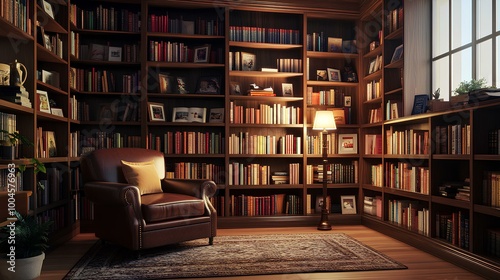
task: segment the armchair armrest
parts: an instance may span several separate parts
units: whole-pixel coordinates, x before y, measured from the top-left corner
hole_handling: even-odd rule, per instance
[[[85,196],[91,201],[97,204],[105,205],[110,206],[126,206],[131,205],[140,206],[141,201],[139,190],[136,186],[131,185],[123,183],[109,182],[87,182],[84,188],[85,192]]]
[[[163,179],[161,183],[164,192],[169,192],[190,195],[202,199],[205,197],[211,198],[215,194],[217,190],[217,186],[214,182],[210,180],[200,179]]]

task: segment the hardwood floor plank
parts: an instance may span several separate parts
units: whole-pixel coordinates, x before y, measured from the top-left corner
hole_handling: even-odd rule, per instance
[[[319,231],[313,227],[275,228],[218,229],[218,236],[231,235],[283,234],[316,233],[327,234],[333,232],[342,232],[400,262],[409,268],[405,270],[395,270],[352,272],[318,273],[249,276],[205,278],[203,279],[230,280],[240,279],[247,280],[320,280],[343,279],[382,279],[386,280],[397,279],[429,279],[474,280],[482,278],[461,268],[392,238],[360,225],[352,226],[337,226],[330,232]],[[62,279],[83,255],[97,240],[93,234],[84,233],[77,236],[63,245],[47,252],[40,280],[51,280]]]

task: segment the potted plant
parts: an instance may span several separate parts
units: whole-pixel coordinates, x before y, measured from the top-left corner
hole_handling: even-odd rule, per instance
[[[454,104],[460,104],[467,103],[469,99],[469,93],[476,90],[481,89],[486,87],[486,79],[484,78],[478,79],[480,80],[473,79],[469,81],[464,81],[460,82],[459,86],[452,92],[456,93],[454,94],[450,97],[450,101]]]
[[[49,246],[49,232],[53,221],[40,222],[33,216],[24,216],[16,211],[15,215],[18,221],[12,222],[8,225],[3,227],[0,232],[0,250],[2,257],[8,259],[0,261],[0,279],[34,279],[40,276],[42,266],[46,250]]]

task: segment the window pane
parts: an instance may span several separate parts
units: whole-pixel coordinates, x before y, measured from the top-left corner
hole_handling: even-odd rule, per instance
[[[452,49],[458,48],[471,42],[472,38],[472,0],[455,0],[451,1],[452,9]]]
[[[452,55],[451,60],[452,78],[451,83],[451,89],[452,91],[457,88],[461,81],[470,81],[472,78],[472,48],[468,48],[463,50]]]
[[[492,0],[482,0],[480,1],[476,1],[476,15],[477,23],[476,29],[477,39],[487,36],[492,34]]]
[[[496,31],[500,31],[500,16],[499,18],[500,12],[500,0],[496,0]]]
[[[447,101],[449,98],[449,91],[450,93],[449,84],[449,57],[447,56],[433,62],[432,69],[433,75],[432,90],[434,93],[439,87],[440,91],[440,97]]]
[[[432,32],[432,44],[433,50],[432,48],[433,58],[449,51],[449,0],[433,0],[432,14],[433,25]]]
[[[500,62],[500,36],[496,38],[496,68],[495,66],[496,72],[496,80],[493,82],[492,83],[493,86],[500,87],[500,72],[498,68],[499,68]]]
[[[492,45],[492,41],[491,39],[477,45],[476,54],[476,79],[485,78],[488,85],[492,84],[493,75],[492,70],[493,72],[493,65],[492,56],[493,52]]]

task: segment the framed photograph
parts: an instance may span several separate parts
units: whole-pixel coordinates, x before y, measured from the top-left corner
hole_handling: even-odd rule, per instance
[[[344,97],[344,107],[351,107],[352,103],[352,97],[348,95],[347,95],[345,96]]]
[[[322,212],[323,202],[323,197],[319,195],[316,198],[315,209],[315,213],[320,213]],[[331,200],[330,196],[327,196],[326,199],[326,207],[329,213],[331,213]]]
[[[246,71],[255,71],[256,67],[256,55],[252,53],[244,52],[242,52],[240,53],[241,57],[241,70]]]
[[[53,11],[52,6],[48,1],[44,0],[42,0],[42,7],[44,11],[45,12],[52,18],[54,19],[54,15]]]
[[[185,94],[189,92],[187,89],[186,80],[184,77],[178,77],[176,78],[177,84],[177,93],[181,94]]]
[[[113,110],[111,104],[103,104],[100,106],[99,115],[99,120],[105,120],[112,121],[116,120],[116,110]]]
[[[328,76],[328,80],[331,81],[340,82],[341,80],[341,75],[340,70],[331,68],[327,68]]]
[[[44,33],[43,35],[44,41],[44,47],[50,51],[52,51],[52,47],[51,40],[49,35]]]
[[[46,149],[44,149],[48,152],[48,156],[50,157],[53,157],[57,156],[57,150],[55,138],[55,132],[53,131],[45,131],[46,135]]]
[[[158,73],[158,79],[159,89],[160,93],[172,93],[173,81],[172,77],[166,74],[164,74],[160,73],[159,75]]]
[[[148,102],[148,105],[150,121],[165,121],[164,105],[162,103]]]
[[[318,81],[327,81],[328,79],[328,77],[327,70],[316,70],[317,78]]]
[[[291,83],[282,83],[282,96],[293,97],[293,84]]]
[[[414,95],[414,100],[412,112],[411,115],[419,114],[427,112],[428,107],[429,95],[425,94]]]
[[[354,195],[350,195],[348,196],[341,196],[341,204],[342,214],[356,214],[356,200]]]
[[[230,94],[233,95],[242,95],[241,87],[239,83],[237,82],[231,81],[230,84]]]
[[[357,140],[357,134],[339,134],[338,145],[338,154],[356,154],[358,153]]]
[[[210,45],[205,45],[198,47],[194,48],[194,62],[197,63],[205,63],[209,62],[210,50]]]
[[[54,115],[64,117],[63,111],[62,108],[51,108],[51,113]]]
[[[110,46],[108,49],[108,61],[118,61],[118,62],[122,61],[122,48],[120,47],[114,47]]]
[[[41,90],[37,90],[38,97],[39,103],[39,109],[41,112],[50,113],[51,113],[50,103],[49,102],[48,93],[45,91]]]
[[[207,94],[219,94],[220,92],[220,88],[219,79],[216,77],[201,77],[199,80],[197,88],[196,93]]]
[[[209,123],[223,123],[224,121],[224,108],[212,108],[210,109],[209,118]]]
[[[391,63],[393,63],[399,60],[403,57],[403,44],[402,44],[397,47],[396,48],[391,59]]]
[[[370,74],[374,73],[375,69],[376,59],[374,59],[370,61],[370,64],[368,74]]]
[[[342,38],[340,38],[328,37],[328,52],[342,52]]]

